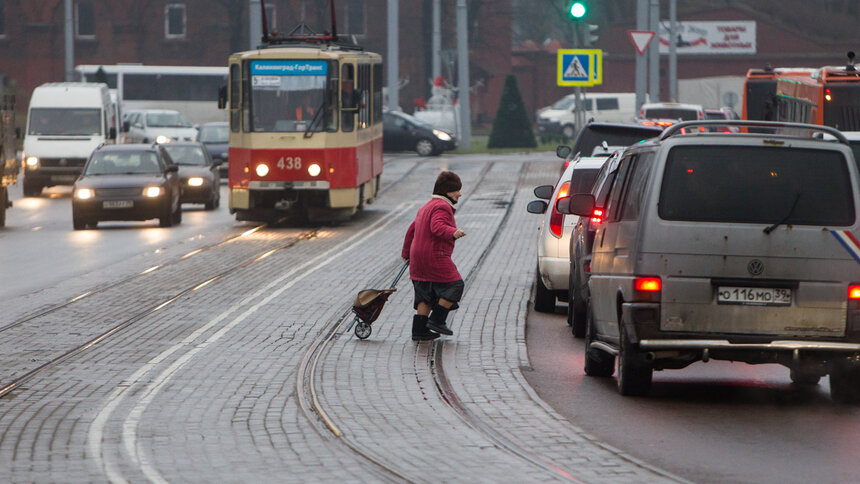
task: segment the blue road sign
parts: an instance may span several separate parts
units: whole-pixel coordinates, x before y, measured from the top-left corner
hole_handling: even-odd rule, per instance
[[[560,86],[591,86],[602,83],[602,74],[601,70],[602,60],[602,51],[598,49],[566,49],[558,51],[558,73],[557,84]]]

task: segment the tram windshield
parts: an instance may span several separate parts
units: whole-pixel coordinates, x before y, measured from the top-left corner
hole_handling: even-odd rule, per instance
[[[251,82],[251,129],[255,132],[312,132],[336,130],[335,118],[332,114],[332,108],[327,101],[336,97],[327,93],[328,62],[318,60],[262,60],[251,62],[250,68]]]

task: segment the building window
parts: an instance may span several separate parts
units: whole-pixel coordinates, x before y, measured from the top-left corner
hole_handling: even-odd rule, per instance
[[[364,0],[348,0],[337,5],[337,24],[338,34],[353,35],[360,36],[366,34],[365,23],[365,9]]]
[[[274,5],[265,5],[265,12],[266,18],[268,25],[269,32],[277,31],[276,12]]]
[[[75,6],[75,34],[77,38],[90,39],[95,38],[94,24],[95,26],[93,5],[91,1],[78,1]]]
[[[185,4],[178,4],[169,4],[165,6],[165,38],[170,39],[178,39],[185,38],[186,34],[186,17]]]
[[[6,37],[5,26],[5,4],[2,2],[0,2],[0,39],[4,38]]]

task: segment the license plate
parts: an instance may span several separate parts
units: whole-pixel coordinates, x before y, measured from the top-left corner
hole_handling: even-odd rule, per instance
[[[127,200],[121,200],[117,201],[116,200],[112,201],[103,201],[103,208],[108,209],[112,209],[129,208],[133,207],[133,201]]]
[[[717,302],[721,304],[736,304],[765,305],[786,306],[791,304],[792,292],[791,288],[772,288],[752,287],[718,286]]]

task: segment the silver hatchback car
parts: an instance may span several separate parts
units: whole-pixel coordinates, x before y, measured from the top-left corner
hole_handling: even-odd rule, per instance
[[[838,401],[860,402],[860,173],[846,138],[834,128],[801,124],[736,121],[731,126],[765,128],[769,133],[700,132],[720,121],[692,121],[671,126],[656,140],[628,148],[622,156],[615,188],[609,196],[604,221],[597,229],[592,253],[589,308],[586,331],[586,374],[610,377],[617,367],[619,393],[639,396],[649,392],[653,370],[680,369],[694,362],[712,359],[785,365],[796,384],[816,384],[822,375],[830,375],[831,396]],[[575,195],[559,206],[560,211],[588,215],[594,207],[593,195]],[[823,131],[837,139],[836,143],[810,137],[811,133]]]

